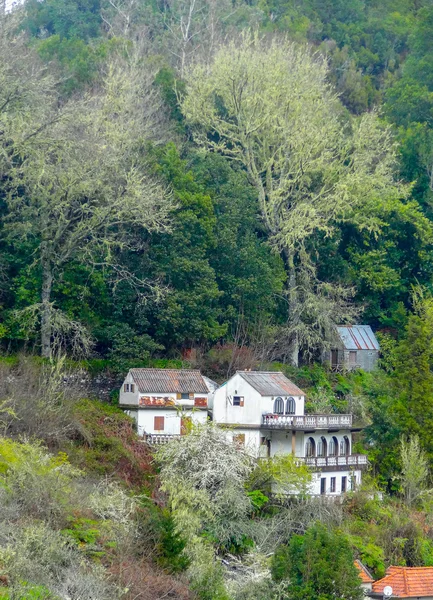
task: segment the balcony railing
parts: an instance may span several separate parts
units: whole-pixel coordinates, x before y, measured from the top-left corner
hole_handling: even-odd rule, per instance
[[[143,437],[146,442],[150,444],[155,445],[165,444],[175,439],[180,437],[180,435],[172,434],[144,434]]]
[[[310,415],[300,416],[286,415],[266,414],[262,416],[262,426],[277,429],[324,429],[347,428],[352,426],[352,415],[348,414],[328,415]]]
[[[353,370],[361,369],[361,365],[353,363],[354,364],[352,364],[344,362],[343,363],[333,364],[331,366],[331,371],[335,373],[344,373],[350,371],[355,371]]]
[[[338,467],[345,466],[349,467],[360,466],[364,466],[368,464],[367,456],[359,454],[352,454],[354,455],[327,457],[306,457],[304,460],[306,465],[319,468],[324,467]]]

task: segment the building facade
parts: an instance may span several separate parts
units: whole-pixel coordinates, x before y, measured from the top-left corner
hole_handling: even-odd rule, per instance
[[[245,444],[246,450],[258,457],[272,456],[291,453],[307,464],[313,470],[313,478],[310,492],[315,495],[337,496],[355,488],[361,481],[361,470],[367,466],[366,455],[352,454],[352,432],[360,429],[353,426],[352,415],[335,414],[325,415],[313,414],[305,416],[305,393],[279,372],[265,372],[239,371],[214,392],[210,402],[212,418],[215,422],[227,426],[231,434],[238,443]]]
[[[322,362],[330,367],[334,371],[348,371],[356,369],[362,369],[368,372],[376,369],[380,349],[378,341],[370,326],[364,325],[355,325],[351,326],[340,326],[336,328],[334,344],[330,350],[323,353]]]
[[[120,391],[119,404],[136,421],[138,434],[144,437],[151,443],[163,443],[173,437],[187,432],[190,423],[204,423],[207,419],[209,394],[216,385],[195,370],[154,369],[130,369],[123,383]]]

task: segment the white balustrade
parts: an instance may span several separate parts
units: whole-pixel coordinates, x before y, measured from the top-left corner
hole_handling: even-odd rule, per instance
[[[337,427],[343,428],[351,427],[352,423],[352,415],[311,415],[299,416],[270,414],[266,414],[262,416],[262,426],[273,428],[290,429],[305,429],[309,428],[316,429],[334,429]]]
[[[366,465],[368,464],[368,460],[366,455],[361,455],[356,455],[325,457],[307,457],[303,459],[306,465],[312,467],[320,468],[327,467],[350,467]]]
[[[144,434],[144,438],[147,443],[154,445],[158,445],[165,444],[173,440],[174,439],[178,438],[181,436],[174,434]]]

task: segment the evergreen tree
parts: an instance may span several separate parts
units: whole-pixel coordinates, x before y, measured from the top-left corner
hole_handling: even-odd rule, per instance
[[[291,600],[361,600],[363,596],[359,575],[354,563],[353,555],[347,539],[339,532],[335,532],[327,528],[322,524],[318,523],[309,528],[304,535],[293,535],[287,546],[280,547],[274,555],[272,565],[272,575],[275,580],[281,582],[287,582],[285,589],[286,597]]]

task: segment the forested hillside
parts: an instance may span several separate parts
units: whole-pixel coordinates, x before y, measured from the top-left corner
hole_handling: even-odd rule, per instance
[[[0,2],[0,423],[4,431],[0,441],[0,597],[15,600],[97,599],[308,600],[362,597],[352,559],[359,558],[379,578],[389,565],[433,566],[432,480],[433,452],[433,5],[431,0],[29,0],[14,4]],[[257,465],[210,423],[153,453],[134,433],[132,421],[115,407],[88,399],[94,391],[73,384],[108,372],[116,387],[109,398],[115,403],[119,381],[132,366],[197,367],[220,384],[237,369],[281,370],[307,393],[307,413],[350,412],[364,428],[356,437],[354,451],[367,454],[371,468],[361,491],[348,495],[342,504],[316,503],[304,495],[310,472],[287,457]],[[318,364],[322,352],[330,348],[335,324],[356,322],[372,325],[381,342],[381,359],[375,372],[332,373]],[[274,484],[301,492],[299,502],[269,494]],[[310,557],[316,567],[305,579],[302,564]]]
[[[431,133],[433,74],[431,56],[433,8],[430,2],[217,2],[186,2],[29,0],[2,19],[1,112],[2,132],[1,175],[1,329],[3,349],[33,348],[48,357],[53,346],[106,358],[178,357],[184,348],[198,348],[203,353],[231,342],[251,348],[256,358],[275,359],[308,360],[328,341],[332,323],[361,319],[376,328],[400,332],[412,307],[412,286],[430,287],[432,274],[431,211],[433,145]],[[246,89],[242,104],[233,109],[229,82]],[[297,80],[301,89],[296,98],[304,113],[297,113],[292,93]],[[286,133],[280,136],[281,120],[286,120]],[[284,98],[294,108],[285,114]],[[251,145],[247,150],[241,136],[246,135]],[[291,78],[284,74],[284,63],[291,69]],[[255,94],[256,107],[247,94]]]

